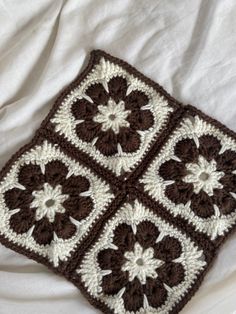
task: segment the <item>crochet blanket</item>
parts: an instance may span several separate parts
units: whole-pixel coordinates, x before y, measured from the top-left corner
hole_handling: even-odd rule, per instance
[[[178,313],[197,290],[218,251],[221,244],[234,229],[236,220],[236,134],[190,105],[185,106],[174,99],[160,86],[143,75],[125,62],[100,51],[92,51],[88,66],[79,76],[60,96],[30,143],[23,147],[13,156],[2,170],[0,177],[0,243],[47,266],[76,285],[90,302],[105,313]]]

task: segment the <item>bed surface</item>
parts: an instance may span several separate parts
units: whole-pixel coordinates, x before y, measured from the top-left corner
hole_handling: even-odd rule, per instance
[[[126,0],[91,0],[83,1],[41,0],[33,1],[0,0],[0,168],[17,149],[30,140],[33,134],[47,114],[60,90],[72,81],[85,65],[92,49],[101,49],[127,61],[143,73],[159,83],[178,100],[186,104],[191,103],[236,131],[236,38],[235,34],[236,24],[236,4],[234,0],[215,1],[185,0],[166,1]],[[99,313],[81,295],[77,289],[63,278],[53,274],[45,267],[0,245],[0,314],[73,314],[77,313],[90,314]],[[236,314],[236,234],[233,234],[223,246],[214,264],[197,293],[181,313],[186,314]]]

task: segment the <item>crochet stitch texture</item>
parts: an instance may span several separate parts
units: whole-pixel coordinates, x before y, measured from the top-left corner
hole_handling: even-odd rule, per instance
[[[173,98],[160,86],[143,75],[127,63],[100,50],[92,51],[88,66],[62,93],[30,143],[21,148],[9,161],[0,173],[0,243],[43,264],[66,278],[81,290],[90,303],[105,313],[127,314],[162,313],[178,313],[197,290],[223,242],[236,226],[236,136],[234,132],[190,105],[184,106]]]

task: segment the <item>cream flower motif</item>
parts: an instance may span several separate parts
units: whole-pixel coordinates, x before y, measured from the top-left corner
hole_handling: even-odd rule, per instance
[[[125,253],[124,256],[127,260],[122,267],[122,271],[128,271],[129,273],[129,281],[133,281],[136,276],[142,284],[146,284],[146,278],[149,277],[153,278],[157,278],[157,274],[156,269],[160,267],[160,266],[164,264],[164,262],[160,260],[154,258],[154,251],[151,247],[144,250],[138,242],[136,242],[134,247],[134,251],[128,252]]]
[[[117,103],[112,99],[109,99],[107,105],[99,105],[98,107],[98,111],[99,111],[96,116],[95,115],[92,121],[97,122],[102,124],[102,131],[106,132],[109,128],[113,130],[115,134],[119,133],[120,128],[125,127],[129,127],[129,123],[126,119],[131,112],[130,110],[125,110],[125,106],[124,101],[119,101],[121,102]]]
[[[57,213],[65,213],[65,209],[62,205],[62,204],[69,196],[65,194],[62,194],[62,189],[61,185],[57,185],[54,189],[50,184],[44,182],[43,189],[38,191],[34,191],[32,194],[34,197],[34,199],[31,203],[30,207],[32,208],[36,208],[35,218],[37,221],[41,220],[45,215],[51,223],[54,221],[56,212]]]
[[[219,189],[223,188],[223,185],[218,181],[224,176],[224,172],[220,171],[217,171],[217,165],[215,160],[214,159],[208,162],[204,157],[200,155],[197,163],[190,163],[186,164],[186,169],[189,174],[186,175],[183,179],[184,182],[189,183],[193,183],[195,193],[199,193],[201,190],[205,191],[208,195],[212,196],[213,194],[213,190],[215,189]]]

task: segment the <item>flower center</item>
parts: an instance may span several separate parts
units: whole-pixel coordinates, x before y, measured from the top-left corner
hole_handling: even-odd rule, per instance
[[[125,106],[123,101],[116,103],[113,99],[109,99],[107,105],[99,105],[98,108],[98,112],[96,116],[94,116],[93,121],[103,124],[102,125],[101,129],[104,131],[108,131],[106,130],[111,129],[117,134],[119,133],[120,128],[125,127],[129,127],[129,122],[126,120],[128,116],[131,112],[130,110],[125,110]]]
[[[48,207],[50,207],[54,205],[55,204],[55,200],[51,199],[47,199],[49,200],[46,200],[45,205]]]
[[[210,175],[208,173],[204,172],[203,172],[199,175],[199,179],[203,181],[207,181],[209,179]]]
[[[215,160],[208,161],[204,157],[200,155],[197,163],[192,163],[186,164],[186,169],[188,174],[183,178],[183,181],[187,183],[192,183],[194,188],[194,192],[198,194],[201,190],[202,190],[212,197],[213,193],[213,190],[222,188],[224,186],[218,181],[224,176],[224,172],[218,171],[217,170],[216,164]]]
[[[36,191],[35,191],[31,194],[35,197],[31,203],[30,207],[32,208],[36,208],[35,217],[37,221],[41,220],[43,217],[47,217],[48,219],[51,223],[54,221],[56,212],[57,213],[63,213],[65,212],[65,208],[63,206],[64,201],[69,197],[67,194],[62,194],[62,190],[61,185],[57,185],[54,189],[50,184],[46,183],[45,183],[42,190]]]
[[[136,264],[140,266],[143,266],[144,264],[144,262],[142,258],[138,258],[136,261]]]
[[[110,114],[109,117],[109,119],[113,121],[114,120],[116,119],[116,115],[114,114]]]

